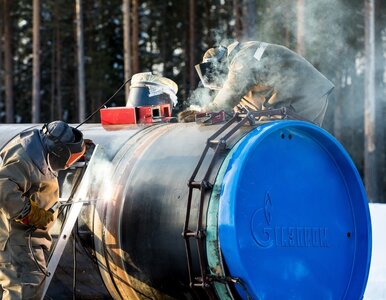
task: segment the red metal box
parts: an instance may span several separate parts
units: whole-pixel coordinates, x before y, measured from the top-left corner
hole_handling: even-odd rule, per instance
[[[100,110],[100,116],[102,125],[107,125],[128,124],[136,124],[136,119],[135,108],[133,107],[108,107],[110,108],[105,108]]]

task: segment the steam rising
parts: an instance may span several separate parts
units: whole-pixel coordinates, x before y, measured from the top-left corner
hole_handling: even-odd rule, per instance
[[[94,201],[109,201],[112,194],[112,182],[113,166],[111,162],[103,155],[99,155],[102,153],[97,153],[98,155],[94,158],[92,163],[88,166],[86,171],[81,179],[81,184],[75,192],[75,195],[73,201],[83,200],[85,201],[89,200]],[[64,181],[62,188],[62,198],[69,198],[71,193],[74,183],[71,173],[68,173]]]
[[[91,167],[89,179],[92,186],[92,192],[93,190],[92,196],[96,196],[98,201],[109,201],[112,195],[113,184],[112,180],[113,170],[113,166],[111,162],[105,157],[97,157],[94,164]]]
[[[199,87],[193,91],[189,99],[189,103],[191,104],[190,109],[199,111],[206,105],[213,101],[216,92],[204,87]]]
[[[321,1],[305,1],[304,14],[304,57],[331,81],[336,85],[332,96],[323,126],[332,131],[337,131],[339,126],[343,130],[356,128],[357,131],[361,131],[363,126],[363,100],[364,96],[363,77],[363,65],[357,63],[363,61],[364,39],[364,27],[363,2],[339,0],[325,0]],[[294,1],[281,1],[279,5],[276,1],[268,1],[265,10],[261,10],[258,17],[259,23],[256,39],[278,44],[282,44],[296,51],[297,22],[296,7]]]
[[[326,0],[322,1],[305,1],[304,14],[304,57],[335,85],[335,89],[330,98],[329,105],[323,126],[338,135],[337,129],[343,135],[346,130],[355,128],[357,133],[363,132],[364,70],[365,66],[364,53],[364,26],[363,3],[340,0]],[[281,1],[266,1],[258,5],[256,30],[252,36],[243,36],[237,39],[242,42],[249,40],[254,40],[283,45],[296,52],[297,21],[296,2],[288,0]],[[221,44],[229,44],[235,36],[226,36],[227,27],[236,25],[233,19],[227,25],[224,21],[219,28],[210,31],[214,41],[208,48]],[[215,94],[207,89],[199,86],[191,95],[189,99],[190,104],[195,104],[201,107],[213,101]],[[377,61],[384,61],[384,50],[376,50],[379,56],[374,59]],[[378,64],[379,72],[383,68],[383,64]],[[383,98],[384,92],[380,91],[378,96]],[[235,30],[231,33],[235,35]]]
[[[196,110],[200,110],[205,106],[213,101],[219,89],[221,89],[222,83],[226,78],[226,71],[224,68],[226,62],[222,61],[220,62],[215,59],[212,59],[211,62],[213,70],[211,73],[211,78],[210,83],[216,86],[217,91],[203,86],[202,82],[199,83],[198,87],[193,91],[188,100],[191,105],[190,109]]]

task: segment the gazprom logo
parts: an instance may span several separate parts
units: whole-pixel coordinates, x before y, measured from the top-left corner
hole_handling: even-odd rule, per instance
[[[283,225],[282,224],[273,226],[272,221],[274,213],[273,203],[269,192],[267,190],[264,200],[264,207],[257,210],[254,212],[251,222],[251,229],[253,237],[257,245],[262,248],[279,247],[328,247],[328,227],[301,226]]]

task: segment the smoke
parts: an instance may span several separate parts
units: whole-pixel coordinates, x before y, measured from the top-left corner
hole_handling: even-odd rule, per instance
[[[89,197],[94,197],[98,201],[109,201],[113,195],[113,184],[112,180],[113,170],[113,165],[109,159],[103,155],[98,155],[95,159],[94,163],[89,167],[89,174],[87,180],[89,181],[91,188],[91,192]]]
[[[80,184],[75,192],[73,201],[83,200],[86,201],[90,200],[93,201],[109,201],[112,195],[113,183],[112,185],[113,166],[111,162],[99,148],[90,162],[81,180]],[[70,196],[75,184],[74,180],[77,178],[74,172],[68,172],[64,180],[61,190],[62,198],[68,199]]]
[[[201,81],[200,82],[197,88],[193,91],[188,100],[191,105],[190,109],[199,110],[203,107],[212,102],[217,93],[218,90],[220,90],[226,78],[227,74],[227,67],[226,56],[227,54],[225,50],[221,53],[216,50],[212,47],[207,50],[203,55],[202,63],[200,64],[201,68],[200,67],[196,70]]]
[[[226,17],[217,19],[219,27],[215,28],[207,28],[208,32],[204,32],[205,35],[210,36],[211,44],[207,44],[205,40],[203,42],[207,50],[220,45],[227,46],[232,43],[236,41],[233,37],[227,35],[227,26],[228,28],[231,22]],[[188,98],[188,102],[191,106],[190,105],[189,109],[200,110],[206,105],[212,102],[217,93],[217,90],[211,90],[203,86],[202,82],[199,82],[198,86],[191,94]],[[228,14],[228,12],[222,11],[224,4],[225,3],[221,3],[220,8],[219,6],[220,11],[216,11],[216,15],[218,12],[220,15],[224,14]],[[206,51],[200,54],[201,59],[195,63],[202,63],[202,58]],[[220,69],[218,64],[214,64],[215,69]],[[224,81],[224,76],[219,75],[220,80]]]
[[[352,156],[357,166],[361,166],[363,161],[365,94],[365,73],[368,66],[365,56],[365,12],[364,1],[335,0],[323,0],[321,1],[303,1],[304,5],[304,31],[303,56],[333,83],[335,87],[330,99],[323,126],[340,140]],[[260,1],[257,8],[257,29],[252,37],[242,36],[240,40],[256,40],[283,45],[297,52],[298,28],[297,1],[289,0],[279,1]],[[377,89],[375,93],[377,109],[375,113],[380,114],[386,105],[385,88],[385,56],[386,40],[385,19],[382,15],[383,1],[379,1],[376,13],[375,44],[375,84]],[[384,125],[379,123],[378,127],[384,129]],[[247,18],[248,14],[242,17]]]
[[[329,103],[323,123],[323,127],[336,136],[343,144],[353,158],[359,169],[363,162],[365,91],[365,71],[367,67],[365,56],[365,18],[364,1],[334,0],[324,0],[320,1],[304,1],[303,33],[304,37],[303,41],[304,57],[308,61],[336,86],[329,99]],[[257,8],[257,30],[251,35],[251,30],[243,36],[239,37],[239,41],[254,40],[283,45],[297,53],[298,47],[298,13],[296,7],[297,2],[292,0],[282,0],[280,1],[260,1]],[[380,35],[376,28],[375,48],[376,74],[376,84],[379,88],[376,92],[377,102],[380,106],[385,105],[384,77],[385,51],[385,29]],[[222,44],[224,40],[235,38],[236,32],[236,21],[232,20],[222,20],[217,29],[209,31],[214,43],[207,48]],[[191,104],[195,104],[202,107],[213,100],[216,94],[200,86],[192,94],[189,100]],[[379,24],[380,28],[385,28],[384,24]],[[249,15],[243,15],[243,21]],[[378,107],[377,111],[382,111]]]
[[[337,130],[340,126],[360,129],[363,123],[364,92],[362,67],[357,67],[359,61],[363,61],[364,51],[364,24],[363,3],[343,0],[324,0],[322,1],[304,1],[304,46],[304,57],[331,81],[335,84],[335,91],[329,105],[328,114],[325,119],[325,127],[332,131]],[[276,1],[270,1],[259,15],[259,28],[256,35],[256,39],[278,44],[282,44],[297,52],[298,21],[299,17],[296,10],[296,2],[290,1],[281,1],[279,6]],[[336,106],[342,107],[341,116],[336,115]]]
[[[350,122],[360,124],[363,117],[363,101],[364,93],[363,78],[364,74],[356,67],[357,61],[363,61],[364,51],[364,12],[363,2],[342,0],[325,0],[321,1],[304,1],[304,15],[303,19],[304,37],[304,57],[331,81],[336,85],[336,101],[345,106],[347,101],[351,101],[352,105],[347,116]],[[301,20],[296,9],[297,2],[290,0],[266,1],[257,6],[257,30],[251,35],[249,28],[244,29],[244,35],[239,38],[239,41],[256,40],[283,45],[297,52],[298,21]],[[227,31],[225,27],[213,31],[214,39],[216,44],[229,37],[223,34]],[[252,18],[246,12],[242,20],[243,24],[249,24],[248,20]],[[376,61],[384,61],[384,57],[380,55],[376,57]],[[383,65],[378,63],[379,71],[383,72]],[[333,100],[331,106],[335,106],[335,100]],[[331,114],[329,122],[334,120]],[[381,48],[377,53],[384,53]],[[233,19],[231,23],[235,27],[235,23]]]
[[[193,91],[188,100],[190,105],[191,106],[187,109],[199,111],[206,105],[210,103],[213,99],[213,97],[210,89],[202,87],[198,87]]]

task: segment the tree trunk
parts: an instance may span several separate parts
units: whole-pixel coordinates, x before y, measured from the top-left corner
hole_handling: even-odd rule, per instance
[[[211,31],[213,28],[211,14],[211,1],[209,0],[205,0],[204,6],[205,14],[205,22],[204,22],[207,32],[203,40],[208,48],[212,46],[211,44],[213,43],[212,38],[212,31]]]
[[[132,23],[133,21],[132,30],[132,70],[133,74],[134,74],[138,73],[140,68],[139,61],[139,25],[138,4],[138,0],[132,0]]]
[[[4,85],[3,76],[3,72],[4,68],[3,63],[3,46],[4,40],[3,19],[3,15],[0,15],[0,106],[4,105],[3,104],[3,83]],[[3,11],[3,1],[0,1],[0,11]],[[1,123],[1,119],[0,117],[0,121]]]
[[[297,0],[296,6],[297,12],[297,38],[296,49],[297,53],[303,56],[305,55],[304,38],[305,34],[304,27],[304,0]]]
[[[195,63],[195,50],[196,46],[195,35],[195,0],[189,0],[189,58],[190,56],[189,62],[190,60],[189,69],[189,83],[190,89],[191,91],[195,89],[196,87],[196,77],[194,65]]]
[[[60,8],[60,2],[55,2],[53,12],[53,34],[52,41],[53,39],[52,52],[52,58],[51,65],[52,63],[51,82],[51,120],[62,119],[62,110],[61,87],[61,52],[60,17],[61,13]]]
[[[123,41],[124,45],[124,77],[125,83],[132,76],[131,65],[131,60],[130,37],[130,0],[123,0],[122,8],[123,12],[123,31],[124,37]],[[125,90],[125,101],[127,102],[128,96],[129,98],[130,85],[126,83]]]
[[[55,3],[55,9],[54,14],[55,14],[54,18],[55,26],[55,57],[56,65],[55,80],[56,102],[55,100],[56,106],[56,116],[59,120],[63,118],[62,107],[63,107],[62,100],[62,71],[61,46],[62,48],[61,42],[61,38],[60,17],[61,13],[60,12],[60,3]]]
[[[50,100],[50,113],[49,117],[51,121],[55,119],[55,113],[56,109],[55,104],[55,77],[56,69],[55,52],[56,46],[55,31],[53,31],[52,37],[53,45],[52,43],[51,54],[51,64],[50,69],[51,67],[50,80],[50,95],[51,93]]]
[[[40,121],[40,61],[40,4],[40,0],[33,0],[33,67],[32,90],[32,123],[39,123]]]
[[[168,32],[166,24],[167,24],[168,14],[168,4],[165,0],[159,7],[159,10],[163,19],[161,27],[161,37],[159,45],[160,55],[161,61],[163,65],[163,76],[168,77],[172,76],[172,71],[173,65],[172,67],[171,60],[172,60],[171,55],[172,47],[170,47],[170,33]]]
[[[364,155],[364,180],[368,197],[370,202],[374,202],[378,200],[378,189],[377,180],[378,168],[376,158],[377,153],[376,144],[376,109],[375,86],[375,42],[374,19],[374,0],[365,0],[365,54],[366,58],[365,81],[365,94],[364,117],[365,146]]]
[[[237,40],[241,40],[242,36],[242,20],[241,22],[242,14],[241,0],[233,0],[233,7],[235,19],[235,36]]]
[[[4,0],[4,58],[5,80],[5,95],[6,117],[6,123],[14,123],[14,116],[13,93],[13,64],[12,49],[11,44],[12,46],[12,40],[10,12],[10,8],[11,0]]]
[[[243,17],[243,38],[246,40],[252,40],[256,39],[257,13],[256,0],[244,0],[245,4],[243,5],[243,9],[242,13]]]
[[[183,13],[184,13],[183,17],[184,23],[183,41],[184,51],[184,63],[183,84],[183,101],[181,107],[183,109],[185,109],[188,105],[187,101],[189,98],[189,93],[190,89],[189,84],[190,61],[189,52],[189,21],[188,23],[189,17],[189,6],[187,2],[188,1],[184,1],[183,9],[184,9]]]
[[[341,84],[342,78],[342,69],[341,71],[340,69],[336,71],[336,82],[339,82],[338,83],[335,88],[335,105],[334,114],[333,119],[334,117],[334,122],[333,129],[334,135],[341,143],[343,138],[342,129],[342,120],[343,116],[342,109],[342,88]]]
[[[383,41],[384,23],[385,19],[384,18],[386,10],[386,5],[383,1],[379,0],[375,2],[375,18],[374,23],[375,29],[374,33],[375,53],[376,68],[375,73],[375,95],[376,107],[375,112],[376,148],[377,154],[375,163],[378,167],[378,173],[376,176],[377,181],[376,184],[379,188],[377,201],[386,202],[385,191],[385,185],[386,183],[384,173],[385,175],[385,162],[384,127],[384,117],[385,101],[384,103],[385,95],[385,86],[383,78],[385,69],[385,63]]]
[[[3,17],[4,16],[0,15],[0,104],[2,107],[3,103],[3,68],[4,70],[3,63],[3,45],[4,41],[3,36],[4,32],[3,27]],[[1,1],[0,4],[0,11],[3,11],[3,1]],[[1,118],[0,121],[1,123]]]
[[[284,40],[284,46],[287,46],[285,47],[290,48],[291,44],[291,31],[292,17],[290,9],[292,3],[288,4],[286,0],[286,8],[283,13],[284,15],[284,21],[283,19],[284,26],[283,30],[284,30],[283,36]]]
[[[76,0],[76,10],[77,46],[78,70],[78,99],[79,103],[78,110],[78,121],[81,122],[85,119],[85,82],[84,59],[84,49],[83,26],[83,17],[82,0]]]

